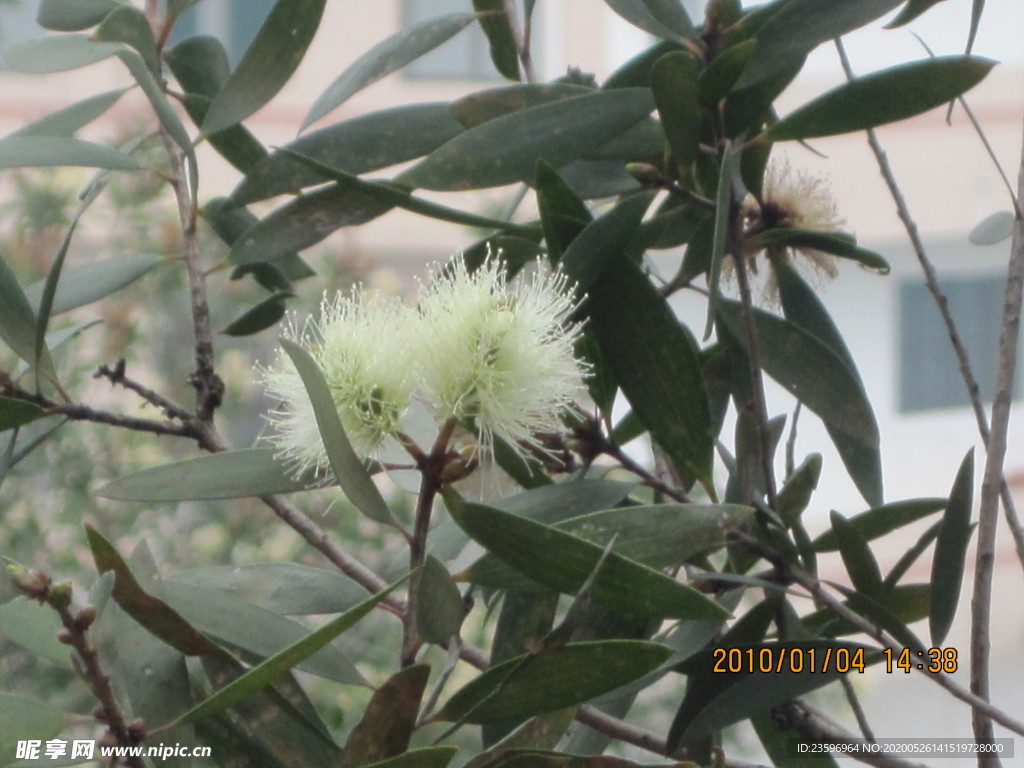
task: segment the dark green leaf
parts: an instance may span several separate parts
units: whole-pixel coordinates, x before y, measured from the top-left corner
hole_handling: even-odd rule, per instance
[[[364,601],[310,633],[294,644],[281,650],[244,673],[178,719],[176,725],[199,721],[233,706],[251,694],[272,684],[290,670],[327,645],[362,619],[402,582],[405,578]]]
[[[162,256],[154,254],[140,254],[94,262],[65,270],[62,274],[55,293],[50,314],[54,316],[98,301],[139,279],[165,260]],[[31,306],[38,307],[44,288],[44,282],[40,281],[26,287],[25,294]]]
[[[458,635],[466,610],[459,590],[445,566],[433,556],[428,555],[424,563],[418,582],[418,594],[416,604],[416,624],[418,632],[426,642],[446,647],[450,640]]]
[[[453,102],[449,105],[450,112],[464,128],[473,128],[499,117],[541,105],[586,95],[591,95],[596,91],[592,88],[568,83],[555,82],[536,84],[532,83],[503,86],[472,93]]]
[[[792,730],[784,730],[770,713],[762,713],[751,718],[751,723],[774,768],[839,768],[831,752],[817,753],[819,742],[811,741]]]
[[[701,593],[659,572],[613,553],[605,555],[604,548],[548,526],[483,505],[467,504],[451,512],[457,523],[479,543],[513,567],[548,587],[573,595],[587,582],[603,558],[603,564],[594,577],[592,592],[597,602],[638,614],[663,617],[709,619],[724,615],[725,611]]]
[[[779,290],[779,297],[786,319],[798,326],[815,337],[824,344],[844,362],[853,374],[859,378],[856,365],[842,336],[815,290],[802,278],[798,272],[788,261],[781,260],[772,267]]]
[[[619,261],[625,261],[635,246],[640,223],[653,198],[650,192],[628,197],[597,219],[587,224],[567,247],[561,260],[561,267],[574,283],[577,291],[581,294],[585,293],[601,280],[608,269]]]
[[[608,6],[624,19],[639,28],[657,37],[673,40],[690,38],[694,36],[695,31],[687,13],[678,0],[605,0]]]
[[[689,52],[675,52],[662,57],[652,69],[650,83],[661,120],[662,128],[670,146],[680,179],[685,182],[690,177],[690,167],[697,158],[706,113],[698,94],[698,84],[701,66],[696,57]]]
[[[950,56],[933,58],[899,66],[859,78],[837,87],[781,119],[762,134],[764,141],[781,141],[821,137],[854,132],[905,119],[938,107],[958,97],[984,79],[996,62],[987,59],[965,56]]]
[[[840,357],[822,342],[793,323],[755,308],[753,320],[759,339],[764,370],[823,420],[852,479],[868,503],[880,506],[882,499],[882,484],[878,429],[870,402],[857,375],[851,371]],[[726,325],[729,333],[746,345],[741,306],[737,302],[721,301],[718,318]]]
[[[31,136],[71,137],[78,130],[104,114],[117,102],[127,89],[119,89],[89,97],[32,122],[10,135]]]
[[[115,579],[112,596],[116,603],[140,624],[153,634],[182,653],[190,656],[210,654],[218,652],[218,647],[201,634],[165,603],[142,589],[127,564],[108,540],[91,527],[86,525],[87,536],[98,571],[101,575],[109,571],[115,572]]]
[[[681,325],[667,302],[634,263],[621,259],[588,289],[588,314],[610,368],[633,410],[658,444],[679,469],[710,485],[714,443],[710,413],[696,344],[689,332]],[[678,392],[687,392],[687,397],[680,397]]]
[[[239,265],[269,262],[316,244],[341,227],[360,225],[379,217],[394,208],[393,204],[383,202],[377,197],[335,184],[305,195],[277,209],[236,239],[229,258],[232,263]]]
[[[160,64],[156,41],[154,37],[152,28],[144,12],[132,5],[122,5],[105,17],[94,35],[93,39],[100,42],[124,43],[135,50],[143,59],[152,73],[160,72]]]
[[[977,245],[994,245],[1011,237],[1016,219],[1014,214],[1008,211],[999,211],[990,215],[976,225],[971,231],[968,238],[971,243]]]
[[[413,749],[395,757],[366,765],[365,768],[446,768],[459,750],[455,747],[439,746]]]
[[[23,400],[4,397],[0,397],[0,432],[7,431],[31,422],[46,415],[44,410],[35,404]]]
[[[237,124],[265,105],[288,81],[302,60],[319,26],[326,0],[278,0],[236,69],[231,75],[210,106],[202,126],[205,135],[213,134]]]
[[[452,695],[437,717],[449,721],[462,721],[475,724],[521,720],[543,712],[548,712],[584,702],[628,683],[651,671],[667,659],[671,652],[669,647],[655,643],[633,640],[610,640],[570,644],[531,656],[522,656],[492,667]]]
[[[573,160],[587,156],[588,150],[617,136],[649,114],[654,107],[650,90],[638,88],[607,91],[537,106],[497,118],[460,134],[398,177],[395,181],[408,186],[439,190],[462,190],[500,186],[517,181],[533,179],[537,162],[542,159],[557,168]]]
[[[668,53],[685,50],[683,46],[676,42],[667,40],[661,40],[635,56],[610,75],[602,87],[606,89],[612,89],[626,87],[645,87],[649,85],[650,73],[654,65],[660,58]]]
[[[81,31],[97,25],[113,10],[124,6],[117,0],[41,0],[36,16],[37,23],[45,29],[63,32]]]
[[[270,657],[302,641],[311,635],[309,629],[301,624],[214,588],[192,584],[185,585],[172,581],[160,581],[162,598],[188,622],[197,629],[231,646],[242,648],[261,657]],[[334,645],[325,644],[314,652],[293,662],[302,670],[340,683],[351,685],[366,685],[365,680],[350,660]]]
[[[941,519],[929,527],[909,549],[908,548],[886,575],[884,582],[885,588],[891,591],[896,588],[899,582],[924,551],[937,537],[942,525]],[[927,610],[923,615],[927,615]]]
[[[366,707],[361,721],[352,729],[337,768],[357,768],[402,755],[408,751],[410,740],[416,726],[420,704],[430,675],[430,666],[423,664],[417,664],[401,670],[390,677],[373,695]]]
[[[874,610],[879,613],[884,605],[886,619],[890,624],[907,631],[905,626],[928,617],[930,600],[930,584],[909,584],[889,587],[879,603],[873,603]],[[807,630],[816,634],[824,634],[832,637],[862,633],[861,628],[851,623],[837,619],[832,611],[826,608],[802,616],[801,621]],[[844,604],[852,608],[851,600],[845,600]],[[863,615],[869,616],[870,607]]]
[[[56,378],[51,358],[45,343],[40,351],[37,347],[36,331],[38,319],[15,276],[4,259],[0,255],[0,338],[23,360],[31,366],[38,366],[40,373],[52,381]]]
[[[71,166],[102,168],[114,170],[135,170],[140,167],[136,160],[130,156],[110,147],[69,137],[30,135],[13,135],[0,140],[0,168]]]
[[[792,473],[778,493],[778,511],[781,517],[790,525],[799,520],[801,515],[807,507],[813,493],[817,486],[822,467],[822,458],[820,454],[813,453]]]
[[[19,71],[43,74],[77,69],[111,57],[124,48],[118,44],[92,42],[89,37],[79,34],[52,36],[13,45],[4,50],[4,59],[11,68]]]
[[[756,48],[756,40],[748,40],[731,46],[717,55],[700,75],[699,84],[699,94],[701,103],[708,107],[714,107],[731,92]]]
[[[233,336],[246,336],[254,334],[273,326],[284,316],[287,306],[287,298],[293,298],[295,294],[288,292],[278,292],[254,306],[232,322],[220,332],[226,335]]]
[[[890,270],[888,262],[878,253],[858,246],[853,236],[842,233],[779,228],[765,231],[750,240],[753,246],[781,245],[797,249],[805,248],[824,252],[855,261],[882,274],[888,274]]]
[[[933,646],[941,647],[953,622],[960,594],[968,546],[970,541],[974,475],[974,452],[972,448],[963,460],[952,488],[937,539],[933,559],[931,574],[931,607],[929,617],[929,628]]]
[[[180,572],[162,580],[183,585],[197,585],[216,589],[275,613],[289,615],[340,613],[351,608],[366,597],[366,589],[338,572],[291,563],[259,563],[246,565],[203,567]]]
[[[475,15],[466,13],[453,13],[420,24],[407,30],[395,34],[376,45],[360,57],[342,73],[314,103],[303,120],[301,131],[339,106],[355,93],[415,60],[445,42],[473,21]]]
[[[891,503],[873,508],[852,517],[847,521],[867,540],[873,540],[917,520],[946,508],[947,500],[943,498],[924,498]],[[836,551],[840,548],[834,531],[827,531],[814,540],[814,548],[820,552]]]
[[[981,18],[983,14],[985,4],[985,0],[973,0],[972,4],[971,19],[967,43],[965,49],[968,54],[972,51],[974,42],[980,25]]]
[[[513,22],[506,13],[504,0],[473,0],[474,10],[478,13],[477,20],[488,40],[491,60],[499,73],[505,78],[515,81],[520,80],[519,63],[519,54],[513,29]]]
[[[345,433],[327,383],[318,365],[309,353],[299,345],[287,339],[281,339],[280,343],[294,364],[306,388],[317,419],[317,424],[333,470],[342,489],[354,505],[371,519],[384,524],[391,524],[394,519],[380,491],[374,483],[366,467],[353,450]]]
[[[460,133],[463,129],[447,103],[435,102],[401,106],[356,117],[313,132],[285,145],[283,149],[303,155],[326,165],[356,175],[415,159],[433,151]],[[308,186],[325,183],[324,175],[283,152],[275,152],[248,170],[246,177],[232,193],[230,200],[232,205],[243,205],[282,194],[292,193]]]
[[[855,588],[866,595],[878,599],[883,590],[881,573],[878,564],[865,539],[849,521],[834,510],[830,517],[831,524],[838,541],[843,562]]]
[[[108,483],[96,491],[97,495],[107,498],[131,501],[159,502],[210,499],[242,498],[294,492],[322,485],[323,479],[310,474],[297,478],[288,473],[284,466],[276,460],[272,449],[252,449],[208,454],[165,465],[145,469]]]
[[[733,146],[728,145],[722,151],[716,187],[714,226],[708,271],[708,305],[704,339],[708,339],[713,329],[719,301],[722,264],[729,241],[730,212],[733,208],[733,172],[736,156]]]
[[[537,202],[544,231],[544,237],[552,263],[556,264],[561,261],[563,254],[573,241],[594,218],[584,203],[554,169],[542,160],[537,166],[535,184]]]
[[[885,26],[888,29],[893,29],[907,24],[943,0],[907,0],[907,3],[897,16]]]

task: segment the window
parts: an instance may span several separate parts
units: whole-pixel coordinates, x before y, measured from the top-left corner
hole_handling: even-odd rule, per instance
[[[203,34],[215,36],[224,44],[233,65],[238,63],[247,48],[255,37],[274,4],[274,0],[207,0],[187,10],[178,20],[169,42],[173,45],[191,36]]]
[[[899,407],[901,412],[916,412],[933,409],[967,406],[970,401],[944,324],[931,294],[923,281],[903,281],[899,289]],[[1005,279],[999,276],[946,278],[941,284],[949,302],[951,312],[964,343],[983,398],[990,401],[994,393],[999,335]]]
[[[7,69],[8,65],[3,58],[3,50],[13,44],[43,37],[47,33],[36,22],[36,16],[38,8],[38,2],[30,2],[26,0],[0,0],[0,69]]]
[[[490,59],[488,41],[477,23],[473,23],[437,48],[409,65],[402,71],[407,78],[433,80],[458,79],[499,81],[502,79]],[[402,16],[403,30],[418,24],[447,14],[471,11],[472,5],[469,0],[403,0]],[[536,43],[538,13],[534,13],[533,42],[531,49],[536,59],[539,49]],[[522,4],[517,2],[518,20],[522,23]]]

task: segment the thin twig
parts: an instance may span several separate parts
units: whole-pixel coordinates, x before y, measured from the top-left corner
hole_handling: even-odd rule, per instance
[[[601,447],[601,452],[615,459],[625,469],[641,478],[644,484],[681,503],[689,503],[693,500],[683,489],[667,483],[649,471],[629,456],[622,448],[610,441],[606,441]]]
[[[194,415],[153,390],[126,376],[126,363],[122,357],[115,365],[113,369],[104,364],[99,366],[93,378],[106,378],[114,385],[119,385],[138,394],[145,401],[161,409],[168,418],[188,421],[192,419]]]
[[[852,682],[846,674],[840,678],[847,701],[855,717],[862,735],[865,740],[871,743],[875,743],[876,739],[873,731],[867,720],[866,715],[860,701]]]

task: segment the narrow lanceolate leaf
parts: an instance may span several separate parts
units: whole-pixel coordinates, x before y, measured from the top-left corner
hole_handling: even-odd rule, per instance
[[[704,334],[705,341],[710,337],[718,307],[722,266],[728,239],[728,229],[733,196],[733,171],[736,155],[731,145],[725,145],[720,161],[716,192],[713,238],[708,271],[708,288],[709,292],[707,316]]]
[[[641,222],[653,198],[652,193],[640,193],[622,200],[613,208],[594,221],[587,223],[568,245],[561,259],[561,267],[573,282],[575,288],[580,294],[584,294],[599,281],[603,279],[605,272],[624,259],[636,245],[637,233]]]
[[[36,337],[37,319],[35,314],[15,276],[4,259],[0,256],[0,338],[23,360],[31,366],[36,366],[40,373],[53,381],[56,377],[49,351],[45,344],[39,350]]]
[[[547,246],[550,260],[555,264],[561,261],[564,252],[594,218],[585,204],[557,172],[546,163],[542,161],[537,164],[535,183],[537,202],[544,231],[544,239]]]
[[[204,134],[212,134],[237,124],[265,105],[286,83],[300,64],[319,26],[326,0],[278,0],[237,67],[209,107],[202,128]]]
[[[706,113],[700,101],[698,87],[701,66],[696,57],[687,51],[669,54],[658,60],[651,72],[651,86],[661,120],[662,128],[668,141],[681,179],[685,181],[690,176],[690,167],[697,157],[703,124]]]
[[[97,25],[113,10],[122,7],[120,0],[41,0],[36,16],[36,20],[40,27],[53,31],[68,32],[84,30]]]
[[[119,44],[92,42],[88,36],[80,34],[52,36],[13,45],[4,49],[4,58],[8,65],[18,71],[43,74],[77,69],[103,60],[116,54],[124,47]]]
[[[497,118],[462,133],[398,177],[395,181],[409,186],[438,190],[462,190],[500,186],[522,180],[532,180],[537,162],[542,159],[554,168],[587,156],[593,149],[619,135],[648,115],[654,107],[652,94],[647,88],[628,88],[596,93],[534,107]]]
[[[430,675],[430,666],[417,663],[394,674],[376,691],[365,708],[362,719],[353,729],[346,744],[337,768],[359,768],[402,755],[407,752],[416,723],[422,698]]]
[[[58,111],[38,119],[21,128],[12,135],[35,136],[70,137],[78,130],[104,114],[117,102],[128,89],[118,89],[89,97]]]
[[[905,25],[912,21],[935,5],[943,0],[908,0],[908,2],[896,17],[886,25],[886,29],[890,29]]]
[[[299,641],[266,659],[179,718],[174,725],[182,725],[198,721],[223,711],[241,701],[247,696],[272,684],[301,662],[324,647],[357,623],[375,607],[396,587],[406,579],[402,580],[355,606],[322,626]]]
[[[693,25],[687,13],[678,0],[606,0],[607,5],[620,16],[635,26],[655,36],[670,40],[676,40],[694,37]]]
[[[323,485],[324,478],[309,474],[295,479],[275,458],[271,449],[250,449],[209,454],[161,466],[147,468],[109,483],[95,492],[98,496],[119,500],[156,502],[255,497],[299,491]]]
[[[755,309],[753,320],[759,339],[763,366],[767,373],[822,419],[853,481],[868,503],[877,506],[882,503],[882,480],[879,432],[871,404],[858,377],[835,352],[824,343],[795,324],[764,311]],[[737,302],[721,301],[718,318],[727,332],[746,347],[747,343],[741,308]]]
[[[837,512],[833,511],[830,517],[831,524],[839,542],[841,556],[854,587],[859,591],[878,600],[883,591],[881,572],[877,562],[866,541],[848,521]]]
[[[506,12],[505,0],[473,0],[474,10],[478,12],[478,22],[488,40],[491,60],[498,72],[505,78],[515,81],[520,80],[519,63],[519,53],[511,20]]]
[[[160,64],[156,41],[153,34],[153,29],[143,11],[131,5],[123,5],[114,11],[108,14],[95,33],[93,39],[103,42],[124,43],[134,49],[143,59],[152,73],[160,72]]]
[[[365,765],[365,768],[447,768],[458,751],[457,747],[445,746],[427,747],[409,750],[398,756]]]
[[[298,344],[287,339],[281,339],[280,343],[294,364],[306,388],[316,416],[317,424],[333,470],[342,489],[354,505],[370,518],[380,523],[389,524],[394,520],[380,491],[374,483],[365,465],[355,453],[345,433],[327,383],[321,370],[310,354]]]
[[[109,541],[94,529],[87,525],[86,530],[89,543],[98,572],[102,574],[111,571],[116,575],[112,595],[116,603],[146,629],[185,655],[195,656],[219,652],[219,648],[194,628],[167,604],[143,590],[128,565]]]
[[[928,59],[892,68],[856,79],[837,87],[786,116],[766,130],[761,137],[764,141],[781,141],[814,138],[854,132],[905,119],[928,111],[955,99],[984,79],[996,62],[987,59],[968,56],[948,56]]]
[[[345,70],[314,103],[302,123],[301,131],[318,120],[346,101],[349,97],[371,84],[417,59],[449,39],[473,21],[475,15],[466,13],[454,13],[428,21],[394,35],[377,44]]]
[[[678,618],[711,619],[724,617],[725,610],[701,593],[659,572],[614,553],[605,554],[604,548],[573,535],[494,508],[476,504],[465,504],[452,511],[454,519],[473,538],[490,552],[537,582],[564,593],[575,594],[593,575],[592,594],[597,602],[641,615]]]
[[[35,404],[22,400],[4,397],[0,397],[0,432],[16,428],[45,416],[45,411]]]
[[[696,342],[678,320],[667,302],[634,262],[622,259],[588,289],[588,314],[609,367],[636,414],[658,444],[680,469],[705,484],[710,484],[714,445],[710,413]]]
[[[249,309],[220,332],[229,336],[246,336],[254,334],[273,326],[282,318],[286,310],[287,299],[295,296],[292,292],[277,292]]]
[[[890,267],[887,261],[880,254],[858,246],[854,237],[845,233],[778,228],[766,231],[750,239],[751,244],[759,246],[775,244],[798,248],[807,248],[831,254],[858,262],[865,267],[875,270],[882,274],[888,274]]]
[[[462,597],[447,568],[436,558],[428,554],[418,584],[418,595],[416,605],[416,624],[418,632],[426,642],[444,646],[454,637],[458,635],[466,610]]]
[[[0,140],[0,168],[71,166],[102,168],[114,170],[135,170],[140,167],[137,161],[130,156],[110,147],[69,137],[57,136],[13,135]]]
[[[926,516],[947,508],[947,498],[924,498],[897,502],[875,507],[852,517],[847,521],[867,540],[878,538]],[[827,531],[815,539],[813,543],[815,550],[820,552],[837,551],[839,547],[838,538],[834,531]]]
[[[970,521],[972,511],[974,472],[974,453],[973,448],[964,458],[951,491],[947,508],[943,516],[936,543],[931,573],[931,603],[929,617],[929,628],[933,646],[942,646],[954,619],[961,588],[967,551],[972,529]]]
[[[54,295],[50,315],[54,316],[96,302],[136,281],[165,260],[160,254],[138,254],[95,262],[65,270],[62,274]],[[25,294],[31,306],[38,307],[42,297],[45,283],[41,281],[26,287]]]
[[[609,640],[569,644],[531,656],[520,656],[491,668],[455,693],[437,715],[437,719],[478,724],[523,720],[537,714],[553,711],[584,702],[635,680],[656,668],[670,656],[672,651],[669,647],[656,643],[634,640]]]

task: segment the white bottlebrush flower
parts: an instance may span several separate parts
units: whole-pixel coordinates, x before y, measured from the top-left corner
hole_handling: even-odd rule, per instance
[[[761,203],[750,198],[743,207],[747,227],[755,232],[781,228],[831,233],[841,232],[846,223],[839,211],[826,180],[805,171],[795,171],[786,160],[769,164],[764,178]],[[814,277],[832,279],[837,275],[836,259],[834,255],[807,247],[793,247],[769,246],[765,249],[770,260],[777,259],[790,260],[790,252],[803,257],[799,262],[793,260],[794,266],[806,266]],[[750,246],[745,254],[752,271],[757,272],[757,259],[762,249]]]
[[[293,316],[283,335],[307,348],[323,372],[343,427],[356,453],[363,457],[373,454],[388,436],[399,430],[401,419],[409,405],[413,383],[406,333],[407,310],[398,302],[362,295],[353,290],[351,294],[323,298],[318,321],[308,321],[300,327]],[[304,384],[287,354],[281,352],[273,365],[262,373],[267,392],[281,403],[267,416],[274,430],[269,438],[284,463],[297,475],[311,469],[320,472],[329,470],[329,461]]]
[[[566,321],[576,308],[571,288],[563,273],[550,271],[539,259],[534,268],[509,284],[501,261],[492,257],[471,274],[460,257],[445,270],[436,271],[419,299],[418,368],[423,395],[440,422],[453,418],[476,429],[485,450],[498,436],[520,450],[527,445],[543,450],[537,435],[562,431],[561,415],[581,396],[585,365],[575,357],[574,346],[581,328]]]

